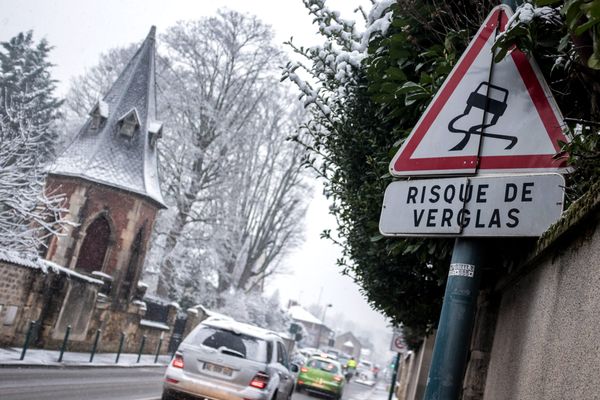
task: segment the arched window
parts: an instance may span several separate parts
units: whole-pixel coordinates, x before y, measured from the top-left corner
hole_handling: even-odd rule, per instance
[[[111,233],[110,225],[107,219],[104,215],[100,215],[90,224],[86,230],[84,240],[81,246],[75,269],[90,273],[93,271],[101,271],[109,245]]]
[[[121,298],[128,298],[129,295],[136,276],[136,272],[137,272],[142,250],[143,226],[138,232],[132,244],[131,253],[130,259],[122,282],[121,291]]]

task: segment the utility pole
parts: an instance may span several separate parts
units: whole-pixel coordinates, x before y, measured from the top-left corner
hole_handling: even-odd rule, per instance
[[[322,331],[325,326],[325,316],[328,308],[332,307],[332,304],[327,304],[325,307],[322,315],[321,324],[319,327],[318,335],[317,339],[316,348],[318,349],[320,346],[320,342],[322,334]]]

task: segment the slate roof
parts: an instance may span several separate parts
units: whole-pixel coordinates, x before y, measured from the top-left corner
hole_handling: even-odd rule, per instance
[[[102,112],[108,107],[108,117],[98,129],[93,129],[91,116],[85,123],[73,141],[59,157],[49,171],[49,174],[76,177],[135,193],[154,201],[159,207],[166,208],[160,189],[156,146],[152,146],[149,130],[161,122],[156,120],[155,87],[155,27],[153,26],[143,43],[99,104]],[[131,138],[119,133],[119,119],[133,109],[136,111],[139,118],[140,126]]]

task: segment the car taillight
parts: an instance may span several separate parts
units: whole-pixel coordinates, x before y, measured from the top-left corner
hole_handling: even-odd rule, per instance
[[[264,389],[267,387],[269,380],[269,375],[263,372],[258,372],[251,381],[249,385],[249,386],[260,389]]]
[[[343,379],[343,377],[341,376],[337,376],[337,375],[332,378],[337,382],[341,382]]]
[[[308,368],[304,367],[303,367],[299,370],[303,373],[307,373],[309,371]]]
[[[184,363],[183,356],[180,354],[176,354],[172,362],[172,367],[177,368],[183,369],[184,367]]]

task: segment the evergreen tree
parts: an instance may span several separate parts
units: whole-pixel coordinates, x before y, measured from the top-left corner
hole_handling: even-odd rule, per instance
[[[50,69],[53,65],[48,60],[48,55],[52,48],[44,38],[36,44],[33,39],[33,32],[29,31],[25,33],[21,32],[7,42],[0,42],[0,117],[6,121],[27,121],[29,126],[36,126],[44,131],[44,135],[41,139],[42,145],[39,149],[38,160],[45,163],[54,156],[54,147],[58,136],[54,123],[60,114],[59,109],[63,101],[53,95],[56,88],[56,81],[51,78]],[[19,132],[22,127],[16,126],[11,126],[11,132]],[[9,113],[19,113],[18,119]]]

